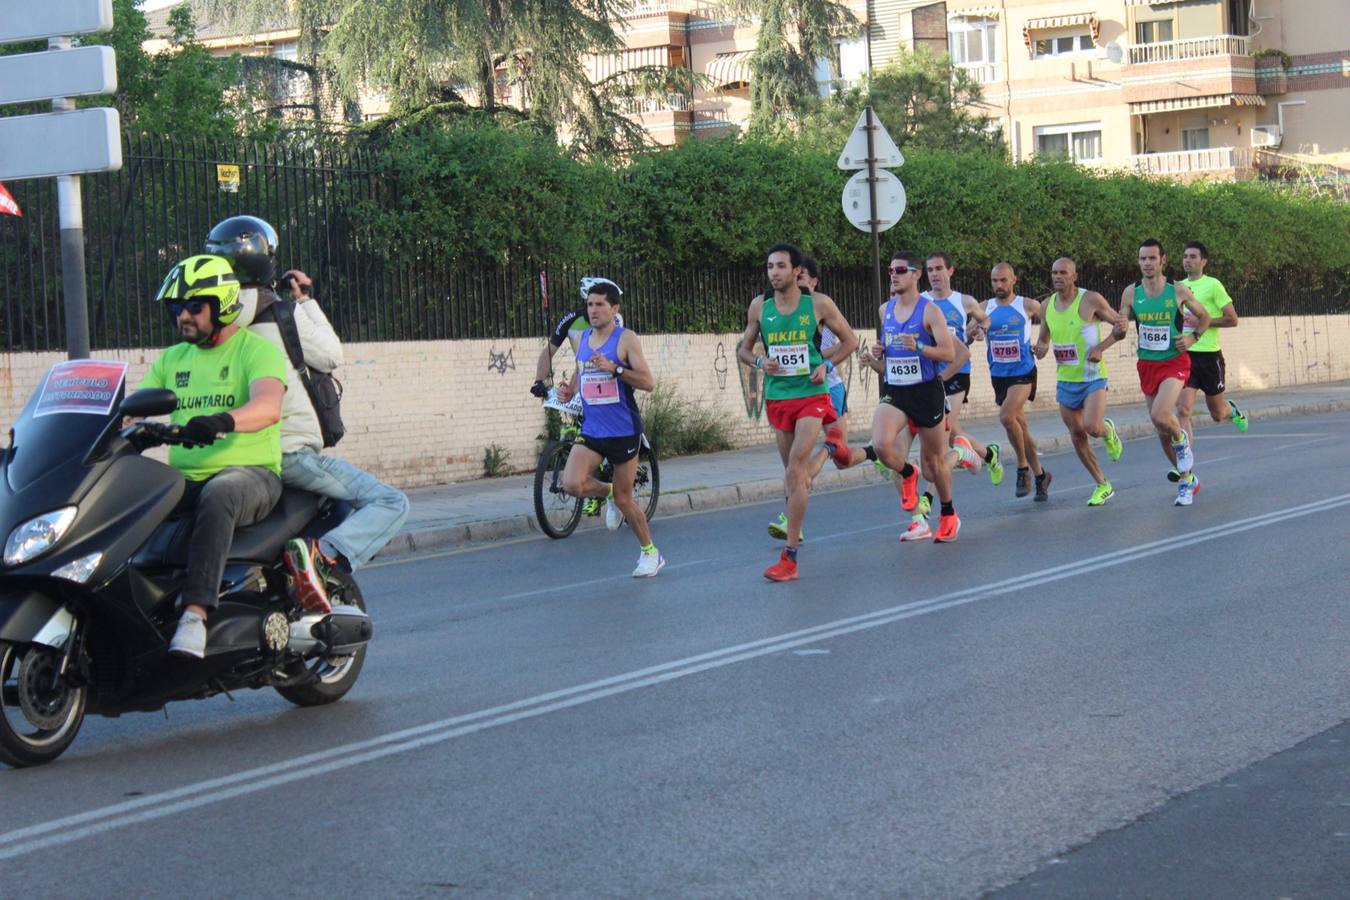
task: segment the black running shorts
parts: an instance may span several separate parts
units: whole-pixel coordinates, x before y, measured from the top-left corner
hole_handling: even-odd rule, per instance
[[[1226,367],[1222,351],[1192,351],[1188,353],[1191,361],[1191,370],[1186,382],[1186,387],[1202,391],[1206,396],[1215,396],[1224,394]]]
[[[903,412],[913,424],[921,428],[931,428],[940,425],[943,421],[945,413],[945,396],[940,378],[914,385],[882,385],[880,402],[891,406]]]

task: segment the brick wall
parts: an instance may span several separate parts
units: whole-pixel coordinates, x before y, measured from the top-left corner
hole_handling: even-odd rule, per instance
[[[412,487],[481,477],[484,449],[494,443],[511,452],[510,464],[517,469],[532,468],[545,422],[539,403],[528,393],[542,341],[526,340],[347,344],[345,365],[338,373],[345,386],[344,414],[349,434],[338,449],[343,457],[402,487]],[[1350,379],[1350,315],[1243,319],[1238,328],[1223,331],[1230,392]],[[772,435],[764,419],[753,372],[736,363],[734,348],[738,335],[660,335],[643,338],[644,353],[657,374],[686,397],[716,407],[731,424],[736,446],[768,442]],[[8,428],[48,368],[63,354],[5,354],[0,357],[0,419]],[[1112,404],[1140,401],[1131,338],[1108,351]],[[853,410],[851,431],[866,430],[877,398],[876,375],[854,365],[844,367]],[[976,344],[972,398],[965,415],[981,416],[994,414],[982,344]],[[157,350],[132,350],[95,354],[130,362],[129,384],[137,385]],[[1043,360],[1038,408],[1054,409],[1054,362]],[[555,372],[571,372],[571,354],[566,345],[555,359]]]

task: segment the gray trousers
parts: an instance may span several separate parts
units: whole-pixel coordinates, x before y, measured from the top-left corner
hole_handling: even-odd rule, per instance
[[[208,609],[216,609],[225,566],[236,528],[256,523],[264,519],[280,499],[283,487],[280,478],[270,470],[262,467],[228,467],[205,481],[187,481],[187,491],[176,509],[193,512],[193,523],[188,554],[186,575],[181,595],[181,606],[199,605]]]

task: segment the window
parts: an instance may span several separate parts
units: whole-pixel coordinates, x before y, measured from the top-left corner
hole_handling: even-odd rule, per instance
[[[953,62],[958,65],[991,65],[997,62],[997,23],[994,19],[980,18],[958,18],[950,21],[948,25],[948,47]]]
[[[297,43],[292,42],[290,43],[273,45],[271,55],[275,58],[293,61],[297,59],[297,53],[298,47]]]
[[[1183,150],[1189,151],[1210,149],[1209,128],[1186,129],[1182,129]]]
[[[1075,162],[1087,162],[1100,161],[1102,157],[1102,133],[1100,123],[1081,123],[1077,124],[1037,127],[1034,131],[1036,155],[1045,157],[1069,159]]]
[[[1146,44],[1168,42],[1173,41],[1173,23],[1171,19],[1136,23],[1136,44]]]
[[[1054,57],[1094,50],[1093,38],[1089,30],[1085,29],[1080,31],[1058,35],[1042,37],[1032,42],[1032,52],[1034,58]]]

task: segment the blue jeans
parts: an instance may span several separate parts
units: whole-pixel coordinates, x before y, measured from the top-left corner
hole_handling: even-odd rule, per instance
[[[405,494],[340,458],[322,455],[308,449],[282,454],[282,480],[285,485],[350,503],[355,511],[340,525],[322,537],[320,542],[346,557],[354,570],[364,565],[395,536],[409,513],[410,505]]]

